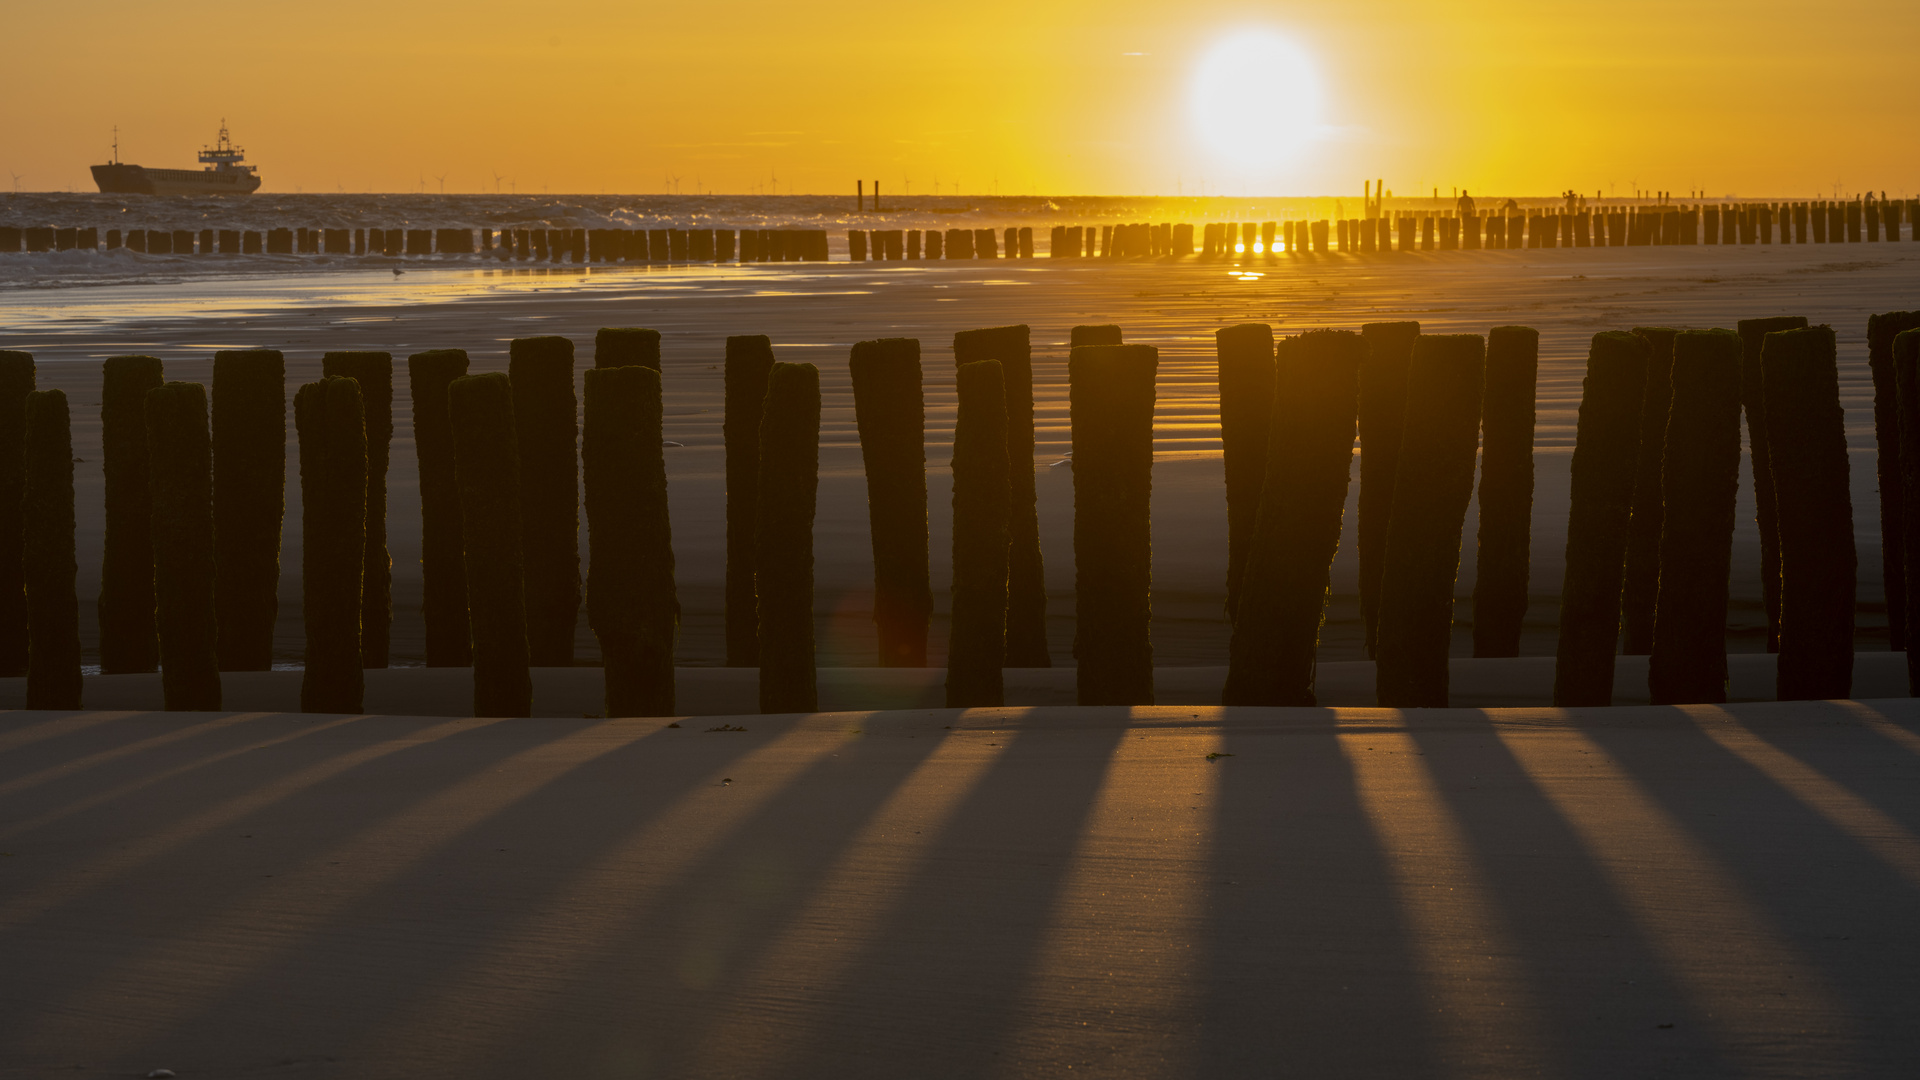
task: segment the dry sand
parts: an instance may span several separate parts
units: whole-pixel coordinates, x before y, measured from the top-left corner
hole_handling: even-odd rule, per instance
[[[267,345],[289,352],[289,389],[317,376],[321,351],[378,348],[404,354],[438,346],[467,348],[477,370],[504,370],[507,340],[540,333],[571,336],[586,368],[596,327],[642,324],[663,330],[668,397],[669,470],[684,621],[681,664],[719,662],[722,558],[721,346],[728,333],[770,333],[780,358],[821,364],[826,397],[816,602],[823,664],[856,666],[873,662],[865,499],[846,371],[847,348],[857,339],[908,335],[922,339],[928,384],[930,509],[937,605],[944,612],[949,518],[946,464],[953,412],[950,337],[957,329],[1024,321],[1034,326],[1041,445],[1036,457],[1056,663],[1070,663],[1072,633],[1071,472],[1053,464],[1068,450],[1064,341],[1074,322],[1120,322],[1130,340],[1162,348],[1155,483],[1155,646],[1161,665],[1217,665],[1225,659],[1223,503],[1211,333],[1237,321],[1268,321],[1282,332],[1409,317],[1438,332],[1478,332],[1514,322],[1542,330],[1538,474],[1528,655],[1552,655],[1566,515],[1566,470],[1587,342],[1595,331],[1644,325],[1721,326],[1758,315],[1802,314],[1839,331],[1860,558],[1861,648],[1885,642],[1864,329],[1869,313],[1920,306],[1920,245],[1633,248],[1285,258],[1246,266],[1264,277],[1233,277],[1227,264],[1092,261],[796,265],[707,268],[436,270],[152,285],[8,291],[0,295],[0,347],[27,349],[41,358],[41,385],[66,388],[75,404],[83,605],[96,595],[99,553],[98,357],[130,351],[161,355],[172,379],[208,380],[214,348]],[[403,663],[420,659],[417,487],[403,375],[390,486],[396,605],[394,656]],[[1751,525],[1751,492],[1743,478],[1741,530],[1736,540],[1732,651],[1759,648],[1757,544]],[[297,455],[291,453],[277,655],[300,660]],[[1337,558],[1323,656],[1331,661],[1361,658],[1351,545]],[[1474,518],[1468,517],[1459,594],[1471,593]],[[582,619],[579,657],[598,655]],[[935,656],[943,650],[944,614],[935,619]],[[95,620],[82,616],[90,650]]]
[[[382,717],[13,712],[0,717],[0,1075],[114,1077],[172,1068],[180,1077],[526,1077],[1435,1076],[1910,1077],[1920,1070],[1915,973],[1920,957],[1920,705],[1904,701],[1671,709],[1448,711],[1073,708],[755,716],[671,729],[661,720],[484,721]]]
[[[820,668],[817,673],[820,708],[825,711],[929,709],[944,707],[944,668]],[[1553,703],[1554,657],[1487,659],[1459,657],[1450,661],[1450,704],[1477,708],[1544,707]],[[367,672],[363,708],[376,715],[465,716],[473,709],[473,675],[468,668],[401,668]],[[676,671],[676,713],[681,716],[725,716],[759,711],[757,668],[683,667]],[[534,668],[532,716],[551,718],[597,717],[605,714],[604,673],[597,667]],[[223,673],[223,708],[236,711],[299,712],[301,671]],[[1154,682],[1157,705],[1212,707],[1221,701],[1226,667],[1194,665],[1156,668]],[[164,694],[158,674],[86,676],[82,702],[91,709],[163,710]],[[1375,669],[1372,661],[1330,661],[1319,664],[1316,682],[1317,704],[1326,707],[1375,707]],[[1077,704],[1075,668],[1005,670],[1005,703],[1010,706],[1060,706]],[[1865,699],[1907,696],[1908,680],[1904,653],[1876,652],[1856,654],[1851,697]],[[1777,656],[1754,653],[1729,655],[1730,701],[1774,701]],[[1648,657],[1617,657],[1612,704],[1648,705]],[[0,710],[25,707],[25,678],[0,679]]]

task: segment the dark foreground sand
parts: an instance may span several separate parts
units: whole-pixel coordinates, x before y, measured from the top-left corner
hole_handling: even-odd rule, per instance
[[[1241,321],[1270,321],[1279,333],[1410,318],[1437,333],[1479,333],[1513,322],[1542,330],[1532,603],[1524,654],[1552,656],[1567,515],[1567,470],[1587,346],[1594,332],[1642,325],[1729,326],[1742,317],[1799,313],[1838,330],[1859,552],[1862,648],[1885,645],[1865,328],[1869,313],[1920,307],[1920,243],[1845,246],[1633,248],[1288,257],[1245,264],[1086,260],[612,269],[411,270],[180,283],[0,292],[0,348],[29,349],[41,359],[40,385],[66,388],[74,404],[83,636],[92,648],[101,538],[98,405],[99,358],[132,351],[162,356],[171,379],[208,380],[213,349],[264,345],[288,352],[289,388],[318,376],[320,353],[333,348],[412,352],[445,346],[469,349],[476,370],[503,370],[510,338],[559,333],[576,341],[583,370],[598,326],[643,325],[663,330],[668,439],[684,443],[667,454],[684,625],[678,659],[689,666],[719,663],[723,525],[720,361],[727,334],[769,333],[781,358],[819,363],[825,396],[816,606],[822,664],[857,667],[875,662],[865,491],[845,363],[853,341],[896,335],[921,338],[927,378],[930,508],[936,610],[945,613],[949,562],[948,463],[953,413],[951,334],[972,327],[1022,322],[1033,325],[1040,447],[1036,459],[1055,663],[1072,662],[1072,474],[1054,465],[1069,447],[1064,343],[1074,323],[1119,322],[1130,340],[1162,349],[1154,477],[1155,659],[1164,666],[1224,664],[1225,507],[1219,453],[1213,331]],[[397,410],[389,511],[395,570],[395,659],[420,662],[417,477],[404,379]],[[1734,562],[1730,649],[1751,652],[1764,642],[1750,486],[1744,476]],[[288,663],[302,658],[297,455],[291,452],[277,655]],[[1323,659],[1362,660],[1351,528],[1335,564]],[[1471,596],[1476,518],[1468,516],[1458,595]],[[1455,653],[1465,656],[1470,606],[1462,604]],[[934,656],[944,656],[944,614],[935,616]],[[598,656],[582,618],[578,655]]]
[[[1920,706],[1902,701],[1593,710],[1024,709],[753,716],[668,727],[665,720],[514,721],[267,714],[4,713],[0,724],[0,1076],[342,1077],[684,1077],[1279,1076],[1911,1076],[1920,1070]]]

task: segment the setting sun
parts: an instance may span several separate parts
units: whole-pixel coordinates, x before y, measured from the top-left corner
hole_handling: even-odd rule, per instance
[[[1291,164],[1319,131],[1322,93],[1314,66],[1305,49],[1287,37],[1265,30],[1242,32],[1221,42],[1199,59],[1193,87],[1192,111],[1195,130],[1203,144],[1227,166],[1250,170],[1270,170]]]

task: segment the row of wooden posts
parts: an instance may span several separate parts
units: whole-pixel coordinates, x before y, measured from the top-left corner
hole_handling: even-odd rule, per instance
[[[1445,706],[1456,571],[1478,453],[1480,506],[1473,654],[1518,656],[1529,578],[1537,332],[1502,326],[1485,335],[1430,335],[1406,321],[1276,339],[1262,323],[1217,332],[1228,527],[1229,705],[1312,705],[1318,642],[1357,436],[1362,449],[1357,529],[1361,608],[1382,707]],[[1728,582],[1744,408],[1753,456],[1770,648],[1778,652],[1780,699],[1841,698],[1850,693],[1856,572],[1834,332],[1799,317],[1743,320],[1736,331],[1645,328],[1593,337],[1576,434],[1554,697],[1561,706],[1609,704],[1616,652],[1648,654],[1655,703],[1725,701]],[[582,585],[576,541],[582,476],[590,540],[584,601],[604,659],[608,715],[671,715],[677,612],[663,450],[660,335],[649,329],[600,330],[577,428],[571,341],[557,336],[514,340],[507,372],[470,375],[464,352],[435,349],[407,361],[420,477],[427,664],[474,668],[476,714],[519,717],[531,711],[530,666],[570,666]],[[286,445],[284,357],[270,349],[216,353],[212,388],[166,380],[155,357],[109,358],[102,401],[107,536],[98,609],[103,672],[161,671],[168,709],[219,709],[221,672],[271,667]],[[820,414],[819,370],[775,361],[768,337],[739,336],[726,341],[726,662],[758,668],[765,712],[815,708],[812,551]],[[1031,349],[1025,325],[958,333],[948,704],[1001,705],[1003,667],[1049,665],[1035,492]],[[293,397],[303,508],[304,709],[359,712],[365,668],[386,666],[391,606],[385,483],[392,429],[393,362],[386,352],[338,352]],[[1152,704],[1151,476],[1157,349],[1123,343],[1118,326],[1074,327],[1070,357],[1077,685],[1082,704]],[[30,708],[81,707],[70,416],[61,391],[35,391],[32,356],[0,351],[0,505],[14,509],[0,548],[0,672],[27,672]],[[870,508],[880,665],[925,667],[931,607],[920,343],[906,338],[858,342],[849,360]],[[1889,608],[1896,650],[1913,640],[1920,504],[1920,311],[1870,320]]]
[[[1191,256],[1226,258],[1289,252],[1374,252],[1613,246],[1755,244],[1862,242],[1899,241],[1903,221],[1914,221],[1916,201],[1855,202],[1772,203],[1598,208],[1592,210],[1458,213],[1407,211],[1371,218],[1209,223],[1201,227],[1197,246],[1193,224],[1154,223],[1051,227],[1047,255],[1054,258]],[[829,257],[825,230],[625,229],[276,229],[263,230],[104,230],[105,246],[155,254],[226,254],[479,255],[503,260],[582,263],[826,261]],[[850,261],[1036,257],[1032,227],[848,230]],[[104,236],[98,228],[0,227],[0,252],[99,249]]]
[[[149,254],[313,254],[397,256],[476,255],[503,260],[557,262],[733,262],[746,262],[827,261],[829,235],[823,230],[623,229],[394,229],[143,230],[0,227],[0,252],[92,250],[123,248]]]

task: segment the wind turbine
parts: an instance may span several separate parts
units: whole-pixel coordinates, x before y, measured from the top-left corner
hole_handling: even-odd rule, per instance
[[[493,171],[492,174],[495,181],[496,190],[496,194],[499,194],[502,177],[497,171]]]
[[[436,177],[439,187],[439,193],[444,195],[444,182],[447,174],[437,174]]]
[[[13,189],[16,194],[20,189],[20,181],[25,174],[14,172],[10,170],[13,182]]]

